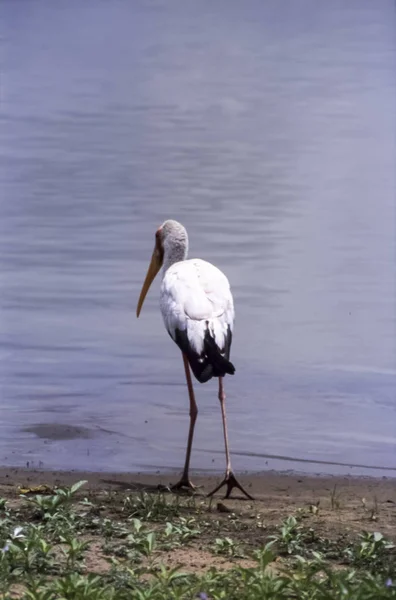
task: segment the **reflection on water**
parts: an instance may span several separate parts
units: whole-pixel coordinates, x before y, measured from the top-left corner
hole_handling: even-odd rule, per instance
[[[394,10],[391,0],[328,3],[323,0],[197,3],[52,3],[46,0],[33,2],[3,2],[4,70],[0,267],[1,303],[1,383],[0,464],[41,464],[45,467],[132,470],[177,468],[182,464],[188,417],[181,358],[165,332],[158,309],[158,283],[152,288],[138,322],[134,310],[153,244],[155,228],[166,218],[180,219],[189,230],[191,254],[212,261],[229,275],[235,298],[237,318],[232,358],[238,373],[226,381],[231,442],[237,469],[292,468],[307,471],[393,474],[396,441],[395,242],[395,71]],[[221,416],[213,382],[197,388],[200,410],[193,459],[195,469],[223,469]],[[65,435],[77,428],[89,435]]]

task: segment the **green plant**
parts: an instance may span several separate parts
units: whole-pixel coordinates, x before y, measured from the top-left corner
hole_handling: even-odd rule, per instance
[[[10,535],[3,549],[3,559],[11,571],[31,573],[36,569],[42,569],[50,565],[49,556],[52,550],[52,546],[43,538],[43,531],[41,526],[30,525],[26,531],[21,527],[17,527]]]
[[[22,496],[29,503],[34,505],[39,511],[42,518],[47,519],[54,515],[60,508],[69,505],[75,494],[87,481],[79,481],[70,488],[60,488],[55,490],[54,494],[50,495],[37,495],[30,497]]]
[[[129,528],[123,524],[115,521],[109,518],[101,519],[95,519],[96,527],[101,534],[107,539],[114,538],[114,537],[121,538],[126,537],[129,532]]]
[[[220,554],[230,556],[234,556],[238,553],[237,550],[237,546],[233,540],[228,537],[223,538],[215,538],[215,545],[214,549],[216,554]]]
[[[167,540],[172,541],[173,544],[177,545],[181,545],[186,542],[198,536],[201,532],[200,528],[198,527],[195,518],[188,519],[180,517],[177,523],[172,523],[168,521],[165,528],[164,535]]]
[[[167,587],[173,582],[179,579],[184,579],[188,576],[184,573],[179,571],[178,566],[172,569],[168,569],[167,567],[160,563],[158,570],[153,572],[153,576],[163,585]]]
[[[176,516],[180,513],[179,508],[180,497],[176,495],[171,497],[173,499],[169,501],[164,493],[150,494],[145,492],[141,492],[137,495],[129,496],[125,498],[123,510],[131,516],[140,518],[146,520],[157,521],[161,521],[167,518]]]
[[[332,520],[336,533],[329,538],[320,536],[322,519],[326,519],[326,510],[320,520],[311,517],[317,513],[315,504],[300,510],[283,521],[268,542],[262,546],[271,523],[266,521],[266,510],[256,519],[250,512],[221,515],[208,511],[208,502],[200,502],[198,510],[196,497],[186,499],[164,494],[131,494],[127,502],[121,492],[95,495],[74,507],[71,487],[65,503],[61,502],[51,514],[33,503],[36,511],[27,510],[25,501],[3,503],[0,522],[0,598],[9,599],[17,593],[25,600],[227,600],[396,600],[396,557],[394,544],[380,533],[362,532],[359,536]],[[211,566],[206,572],[185,573],[173,563],[171,567],[160,563],[163,557],[171,557],[174,547],[185,549],[188,544],[191,554],[202,550],[205,562],[210,563],[207,551],[233,558],[235,567],[225,572]],[[91,541],[100,560],[95,565],[95,573],[85,574],[85,570],[92,570],[91,561],[82,562]],[[248,569],[238,565],[241,544],[247,554],[256,560]],[[310,519],[311,527],[303,527],[304,519]],[[104,551],[110,554],[103,566]],[[175,552],[175,560],[183,554]]]
[[[390,551],[394,550],[395,545],[384,537],[380,532],[373,532],[373,533],[365,531],[360,534],[358,542],[354,546],[345,548],[345,556],[351,563],[358,566],[371,565],[379,568],[382,564],[386,569],[388,561],[387,559],[390,558]],[[395,563],[396,565],[396,557],[393,556]]]
[[[71,573],[53,583],[52,590],[59,595],[55,597],[62,599],[85,600],[111,600],[114,596],[114,591],[108,586],[104,586],[101,577],[90,575],[86,576],[75,573]]]
[[[278,534],[270,536],[270,540],[277,545],[281,553],[291,554],[300,551],[303,540],[302,529],[297,520],[294,516],[289,516],[280,526]]]
[[[60,536],[60,541],[66,546],[62,549],[66,559],[66,565],[68,569],[76,569],[76,563],[82,559],[85,551],[89,546],[90,542],[88,541],[79,540],[74,537],[68,536]]]

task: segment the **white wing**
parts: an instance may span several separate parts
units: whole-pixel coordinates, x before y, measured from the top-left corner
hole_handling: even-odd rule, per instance
[[[212,264],[200,259],[191,259],[173,264],[166,272],[162,281],[160,297],[160,306],[166,328],[172,338],[176,341],[176,330],[187,333],[188,340],[191,347],[197,354],[202,354],[205,332],[208,327],[220,351],[224,349],[228,331],[233,329],[234,315],[233,300],[228,280],[224,274]]]

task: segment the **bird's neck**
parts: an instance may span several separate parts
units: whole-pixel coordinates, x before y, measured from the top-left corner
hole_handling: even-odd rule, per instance
[[[164,276],[169,267],[175,263],[181,261],[186,260],[188,253],[188,244],[185,240],[181,241],[173,241],[172,245],[164,244],[163,274]]]

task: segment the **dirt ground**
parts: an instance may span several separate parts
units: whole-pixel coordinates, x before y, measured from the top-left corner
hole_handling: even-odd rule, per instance
[[[224,500],[221,489],[214,498],[214,504],[219,503],[219,512],[254,513],[264,515],[268,524],[278,522],[297,509],[319,504],[322,513],[331,515],[329,526],[335,517],[350,527],[362,528],[362,519],[371,512],[377,513],[377,517],[373,522],[380,520],[383,527],[396,534],[396,479],[388,478],[363,478],[328,476],[324,477],[265,472],[238,476],[240,482],[254,498],[254,501],[247,500],[238,490],[234,490],[230,499]],[[0,467],[0,494],[6,497],[19,496],[19,488],[37,486],[42,484],[54,487],[70,486],[78,480],[88,480],[83,491],[94,497],[106,491],[118,492],[122,496],[128,493],[139,491],[157,492],[178,479],[176,474],[134,474],[98,472],[64,471],[51,471]],[[220,481],[222,475],[192,476],[193,481],[198,487],[197,497],[206,498],[206,494]]]
[[[206,534],[187,548],[174,549],[171,553],[160,554],[157,559],[169,566],[180,566],[188,572],[201,572],[213,567],[220,569],[229,569],[235,563],[235,559],[216,555],[208,550],[219,536],[230,536],[238,543],[251,550],[262,546],[284,519],[290,515],[303,514],[305,527],[314,526],[316,532],[331,540],[344,535],[352,538],[362,531],[379,531],[388,538],[396,540],[396,480],[384,478],[313,477],[267,472],[259,474],[243,475],[239,479],[255,500],[251,501],[241,497],[236,492],[234,498],[224,500],[220,492],[211,502],[206,497],[207,492],[214,488],[221,476],[197,476],[192,479],[200,487],[198,493],[194,495],[194,501],[201,507],[199,513],[185,505],[185,516],[212,522],[214,527],[205,528]],[[20,488],[33,488],[40,485],[46,485],[50,488],[68,486],[84,478],[88,482],[79,493],[80,498],[86,496],[100,507],[101,515],[107,515],[112,519],[122,520],[125,497],[144,491],[154,493],[178,478],[173,475],[155,475],[71,472],[54,472],[12,468],[0,468],[0,495],[15,504],[20,502]],[[110,565],[100,549],[103,545],[99,535],[92,537],[91,548],[85,560],[90,572],[106,572]],[[248,554],[240,557],[237,563],[249,567]],[[175,494],[165,494],[170,497]]]

